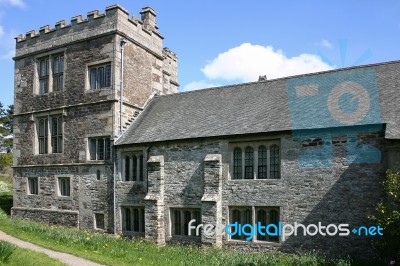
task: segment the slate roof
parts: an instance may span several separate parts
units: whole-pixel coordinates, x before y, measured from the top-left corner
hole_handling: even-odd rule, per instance
[[[296,111],[291,110],[289,99],[288,88],[292,81],[312,79],[317,80],[324,77],[329,77],[332,81],[332,75],[346,75],[352,71],[372,70],[376,75],[377,93],[382,121],[365,121],[366,124],[377,123],[386,123],[386,138],[400,139],[400,61],[384,63],[341,69],[272,80],[241,84],[161,96],[155,96],[132,124],[116,142],[116,145],[147,143],[172,140],[233,135],[237,135],[291,130],[293,126],[293,115]],[[307,110],[311,110],[312,117],[299,118],[303,120],[313,122],[313,128],[321,128],[328,127],[327,122],[316,108],[319,103],[315,102],[307,102]],[[324,101],[321,108],[327,108]]]

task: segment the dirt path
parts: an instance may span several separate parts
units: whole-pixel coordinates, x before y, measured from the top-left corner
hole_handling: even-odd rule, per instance
[[[11,243],[19,247],[32,250],[38,252],[43,253],[47,255],[52,258],[56,259],[63,263],[67,265],[74,266],[100,266],[100,264],[95,263],[85,259],[81,258],[65,253],[50,250],[36,245],[16,238],[9,235],[1,231],[0,232],[0,240],[3,240]]]

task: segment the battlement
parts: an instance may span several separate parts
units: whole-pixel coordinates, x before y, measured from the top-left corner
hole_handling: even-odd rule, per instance
[[[159,31],[155,21],[156,13],[151,7],[143,7],[140,13],[141,19],[134,16],[130,16],[128,10],[117,4],[106,8],[105,13],[101,13],[97,10],[88,12],[86,18],[81,15],[73,16],[68,25],[65,19],[57,22],[53,28],[49,25],[41,26],[39,31],[35,30],[28,31],[26,34],[21,34],[16,37],[16,42],[17,50],[16,57],[48,48],[44,43],[51,42],[52,47],[81,39],[89,38],[98,35],[105,34],[108,32],[119,32],[126,35],[127,38],[131,37],[147,46],[152,45],[160,54],[163,37]],[[35,46],[40,46],[36,50]]]
[[[167,47],[164,47],[163,50],[163,55],[166,56],[167,56],[175,60],[175,62],[178,58],[177,54],[172,51]]]

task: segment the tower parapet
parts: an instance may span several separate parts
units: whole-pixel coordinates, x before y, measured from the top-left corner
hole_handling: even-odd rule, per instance
[[[162,52],[163,53],[164,61],[164,67],[163,72],[164,82],[167,86],[171,86],[168,88],[164,88],[175,94],[178,90],[179,85],[178,82],[178,58],[177,54],[170,50],[169,48],[165,47]]]
[[[29,31],[25,35],[21,34],[16,37],[16,58],[64,46],[69,43],[80,41],[101,35],[105,35],[118,33],[127,39],[131,39],[140,46],[146,47],[146,50],[156,55],[161,59],[162,57],[162,43],[163,37],[159,31],[155,21],[156,14],[152,8],[148,7],[143,8],[141,12],[142,20],[140,20],[136,17],[131,17],[126,9],[119,5],[113,5],[106,8],[105,13],[101,13],[97,10],[88,12],[86,18],[81,15],[72,17],[69,24],[64,20],[58,21],[52,29],[50,25],[42,26],[39,31],[33,30]]]

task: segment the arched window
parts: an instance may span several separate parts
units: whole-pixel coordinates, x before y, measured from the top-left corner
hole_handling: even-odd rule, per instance
[[[257,224],[260,223],[261,223],[262,226],[267,226],[267,214],[265,210],[258,210],[257,215]],[[259,233],[257,235],[257,240],[267,240],[267,235],[264,235],[264,236]]]
[[[132,178],[135,182],[137,179],[137,158],[134,154],[132,157],[133,164],[132,165]]]
[[[276,145],[272,145],[270,149],[270,178],[275,179],[279,179],[280,177],[280,151],[278,146]]]
[[[276,224],[274,225],[278,226],[279,219],[279,215],[278,211],[274,210],[271,210],[269,214],[270,214],[270,216],[269,223],[272,224]],[[278,236],[268,236],[268,239],[271,241],[279,241],[279,240]]]
[[[125,158],[125,181],[129,181],[130,179],[130,158],[131,157],[127,156]]]
[[[260,179],[266,179],[267,177],[267,163],[268,165],[267,156],[267,148],[264,146],[260,146],[258,150],[258,171],[257,178]]]
[[[253,148],[249,147],[246,147],[245,152],[245,179],[253,179],[254,177],[254,152]]]
[[[234,154],[233,171],[233,179],[242,179],[242,150],[238,147],[234,149]]]

